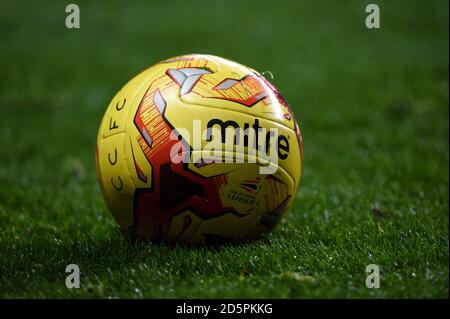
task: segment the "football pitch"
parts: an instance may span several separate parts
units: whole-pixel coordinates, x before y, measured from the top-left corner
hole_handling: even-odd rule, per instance
[[[365,25],[367,1],[223,1],[97,2],[79,1],[81,24],[80,29],[66,29],[65,3],[60,1],[30,2],[18,1],[0,3],[0,298],[373,298],[449,298],[449,200],[448,1],[377,1],[381,14],[380,29],[368,29]],[[102,198],[95,173],[95,147],[97,131],[105,109],[116,92],[132,77],[159,60],[188,53],[205,53],[221,56],[273,74],[271,81],[278,87],[294,110],[303,136],[303,175],[295,200],[284,221],[265,239],[243,245],[193,248],[130,242],[120,233]],[[67,289],[65,282],[69,263],[78,265],[81,272],[79,289]],[[366,267],[371,263],[380,267],[380,287],[371,289],[366,286]]]

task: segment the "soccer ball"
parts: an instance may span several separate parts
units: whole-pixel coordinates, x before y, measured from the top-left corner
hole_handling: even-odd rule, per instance
[[[167,59],[147,69],[128,82],[110,102],[99,128],[96,154],[97,174],[101,190],[108,207],[123,231],[131,237],[158,242],[197,244],[237,243],[257,238],[270,232],[279,222],[294,199],[301,175],[302,161],[302,146],[300,130],[290,107],[277,89],[258,72],[242,65],[216,56],[192,54]]]

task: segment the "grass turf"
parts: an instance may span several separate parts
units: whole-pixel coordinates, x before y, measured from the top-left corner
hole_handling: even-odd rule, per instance
[[[235,1],[162,3],[79,2],[81,10],[81,30],[65,30],[65,4],[56,2],[1,2],[0,7],[0,247],[0,297],[383,297],[448,297],[448,146],[448,1],[377,1],[381,8],[381,30],[369,30],[364,27],[365,2],[293,1],[262,1],[255,4]],[[192,249],[129,243],[120,234],[101,197],[95,174],[94,154],[96,133],[106,105],[121,85],[144,68],[164,58],[191,52],[214,54],[232,59],[262,71],[269,70],[275,75],[274,82],[293,106],[302,130],[304,145],[304,175],[295,202],[286,219],[266,240],[234,247]],[[65,288],[65,267],[72,262],[81,267],[81,290]],[[365,288],[365,267],[372,262],[381,266],[381,289]]]

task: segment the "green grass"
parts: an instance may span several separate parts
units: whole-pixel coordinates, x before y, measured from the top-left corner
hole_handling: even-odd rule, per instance
[[[177,3],[78,2],[81,8],[81,30],[65,30],[65,2],[1,2],[0,10],[0,297],[244,297],[307,298],[314,297],[448,298],[449,145],[448,124],[448,1],[377,1],[381,8],[381,30],[369,30],[364,27],[366,1],[264,1],[256,5],[239,1],[184,1]],[[148,66],[165,58],[190,52],[214,54],[238,61],[261,71],[269,70],[275,75],[274,82],[293,106],[302,130],[304,146],[304,174],[295,202],[286,219],[266,240],[232,247],[194,249],[128,243],[119,232],[102,199],[96,179],[94,157],[96,133],[105,108],[117,90],[133,76]],[[81,267],[81,290],[65,288],[65,266],[72,262]],[[365,267],[372,262],[381,266],[381,289],[365,288]]]

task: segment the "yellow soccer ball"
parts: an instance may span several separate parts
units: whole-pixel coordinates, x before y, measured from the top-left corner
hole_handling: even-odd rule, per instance
[[[113,98],[105,113],[99,129],[97,141],[97,175],[106,204],[121,228],[132,237],[157,242],[161,241],[191,244],[208,244],[237,243],[259,237],[270,232],[279,222],[294,199],[300,179],[302,166],[302,147],[300,130],[290,107],[275,87],[258,72],[242,65],[216,56],[191,54],[168,59],[148,68],[128,82]]]

